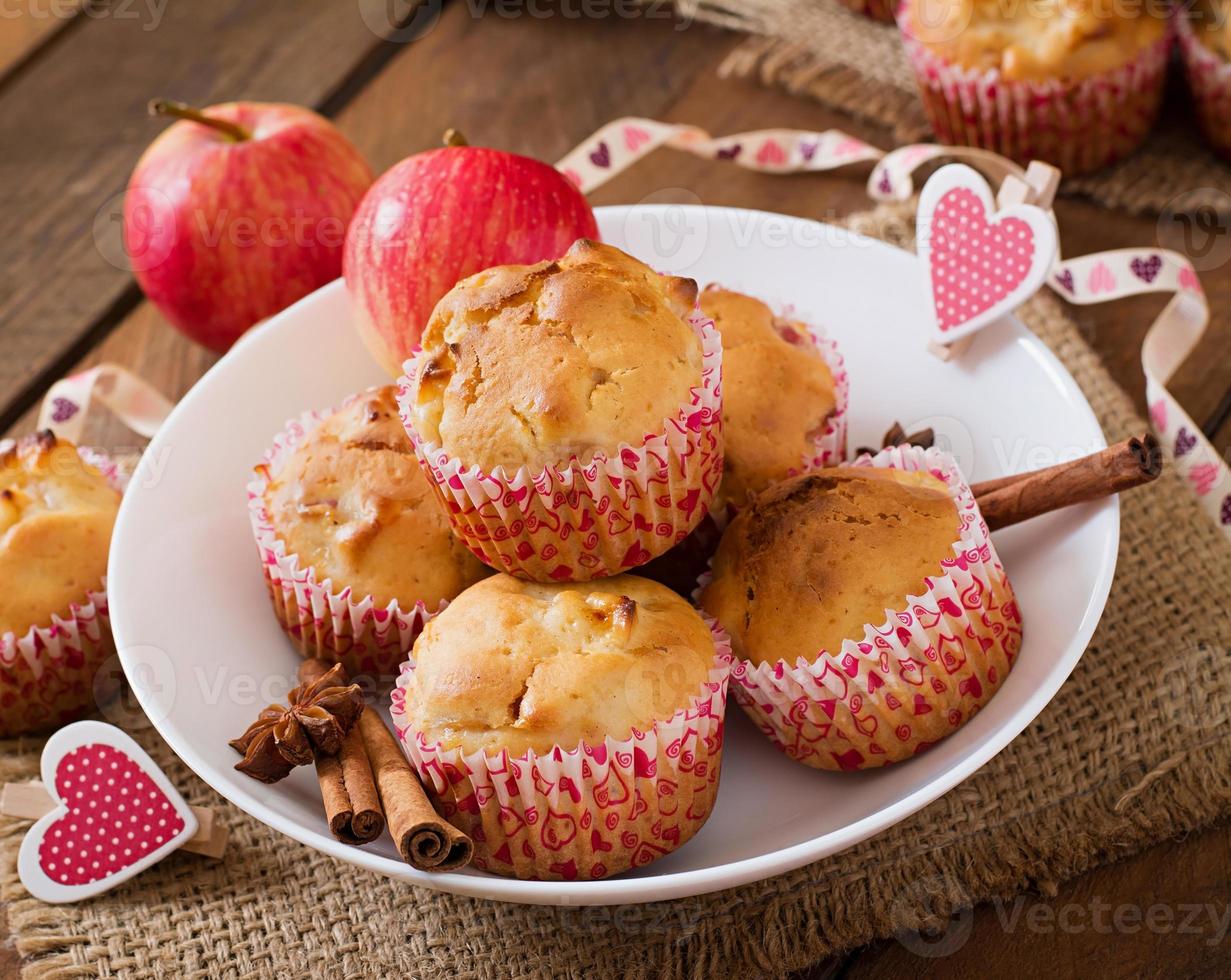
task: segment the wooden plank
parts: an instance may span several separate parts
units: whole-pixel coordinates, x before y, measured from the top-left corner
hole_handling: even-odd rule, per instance
[[[0,82],[71,24],[82,8],[81,0],[16,0],[0,11]]]
[[[323,105],[348,88],[353,76],[372,70],[374,57],[400,48],[384,40],[401,25],[386,23],[386,0],[339,4],[330,0],[272,3],[255,0],[213,0],[209,3],[168,5],[153,31],[139,18],[89,17],[56,45],[54,56],[38,59],[0,90],[0,186],[6,189],[6,204],[0,214],[0,426],[5,429],[21,409],[136,304],[139,296],[124,266],[117,219],[123,187],[138,156],[161,126],[145,116],[146,101],[157,94],[202,103],[249,97]]]
[[[910,935],[872,945],[856,956],[842,973],[844,980],[901,980],[942,976],[951,980],[981,980],[988,977],[1098,977],[1103,978],[1178,977],[1224,977],[1231,974],[1231,883],[1231,834],[1224,824],[1180,841],[1168,841],[1113,865],[1098,868],[1058,888],[1053,897],[1036,894],[979,906],[952,919],[942,943]],[[802,973],[797,980],[814,980],[810,973]]]

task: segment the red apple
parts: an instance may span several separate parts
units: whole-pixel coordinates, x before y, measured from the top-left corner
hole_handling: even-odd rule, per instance
[[[146,149],[131,176],[125,200],[124,229],[126,249],[137,281],[147,296],[177,329],[215,351],[223,352],[248,328],[340,275],[346,227],[374,176],[360,153],[330,122],[306,108],[285,104],[231,102],[199,111],[174,103],[154,102],[151,111],[180,117]]]
[[[461,279],[497,264],[527,264],[560,257],[577,238],[597,238],[597,224],[582,193],[554,167],[534,159],[489,148],[453,145],[410,156],[382,175],[365,195],[348,230],[343,268],[346,283],[354,303],[359,331],[376,359],[393,375],[399,374],[439,299]]]

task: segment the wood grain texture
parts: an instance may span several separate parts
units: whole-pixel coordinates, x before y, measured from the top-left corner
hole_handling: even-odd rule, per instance
[[[118,220],[122,190],[141,151],[165,124],[148,119],[144,105],[155,94],[203,104],[246,96],[316,105],[326,103],[384,42],[380,33],[387,8],[384,0],[338,3],[328,0],[266,3],[249,0],[212,0],[208,3],[168,4],[159,19],[88,16],[44,58],[38,59],[0,88],[0,183],[5,190],[0,216],[0,370],[0,428],[10,422],[15,411],[134,306],[139,296],[125,267]]]
[[[82,0],[12,0],[0,8],[0,82],[22,65],[42,47],[71,24],[82,8]]]

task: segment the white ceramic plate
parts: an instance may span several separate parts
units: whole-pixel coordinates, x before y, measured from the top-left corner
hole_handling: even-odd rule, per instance
[[[308,769],[271,788],[233,771],[236,756],[227,745],[269,700],[282,697],[297,660],[269,607],[249,528],[244,489],[252,466],[287,420],[308,408],[326,407],[383,377],[351,328],[348,296],[339,281],[302,300],[249,336],[200,381],[177,407],[144,456],[118,518],[109,569],[112,619],[123,664],[143,708],[178,755],[223,796],[264,823],[320,851],[399,879],[452,892],[527,903],[620,904],[699,894],[771,876],[830,855],[896,823],[959,783],[994,756],[1044,708],[1076,664],[1097,624],[1113,577],[1120,516],[1115,499],[1072,509],[996,535],[1022,607],[1026,635],[1017,665],[993,700],[959,732],[908,763],[858,774],[820,773],[779,755],[732,704],[720,794],[711,820],[687,846],[645,868],[601,882],[523,882],[470,871],[437,875],[415,872],[398,859],[389,839],[361,850],[334,842],[324,823],[315,777]],[[1092,412],[1062,365],[1017,321],[1005,320],[981,333],[960,363],[944,363],[924,352],[923,296],[913,255],[828,226],[760,212],[713,208],[648,206],[599,209],[602,236],[659,268],[756,293],[824,327],[841,344],[852,380],[852,446],[876,445],[889,423],[932,424],[975,479],[1041,466],[1105,445]]]

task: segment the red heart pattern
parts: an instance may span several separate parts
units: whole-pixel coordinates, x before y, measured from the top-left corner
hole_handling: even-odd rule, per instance
[[[938,326],[942,333],[956,329],[1000,303],[1024,282],[1031,269],[1035,247],[1033,229],[1024,221],[1015,216],[989,221],[983,201],[968,187],[956,187],[941,196],[932,217],[931,250],[932,292]]]
[[[39,845],[39,865],[50,880],[68,886],[85,885],[104,880],[136,864],[184,832],[186,824],[172,802],[145,772],[140,764],[115,747],[104,744],[89,744],[66,754],[56,767],[55,794],[68,808],[67,814],[49,825]]]
[[[725,631],[711,622],[715,662],[698,695],[673,715],[624,740],[564,747],[520,756],[469,754],[428,742],[410,728],[405,706],[414,667],[408,662],[392,695],[391,716],[406,754],[441,813],[475,841],[475,867],[497,874],[556,880],[596,879],[650,862],[689,840],[708,818],[718,791],[731,646]]]
[[[908,759],[953,731],[996,691],[1021,647],[1022,625],[1014,595],[971,494],[953,459],[940,451],[898,446],[852,464],[935,473],[949,485],[959,512],[962,530],[953,559],[943,562],[943,574],[933,577],[923,595],[909,598],[885,623],[869,625],[864,638],[846,640],[838,652],[821,651],[813,662],[794,667],[784,660],[759,665],[737,660],[732,671],[732,694],[756,726],[788,756],[814,768],[836,770],[871,768]],[[881,661],[886,655],[896,667],[887,672]]]
[[[508,476],[501,469],[490,475],[453,458],[438,446],[425,443],[415,431],[409,408],[422,351],[414,354],[398,387],[399,408],[417,455],[458,536],[483,562],[523,578],[540,581],[581,581],[610,576],[640,566],[683,540],[708,513],[722,471],[721,376],[722,341],[713,323],[696,312],[690,319],[703,347],[702,383],[674,418],[664,420],[663,432],[649,434],[639,446],[623,446],[531,475],[524,468]],[[831,438],[845,437],[845,420]],[[608,534],[593,533],[596,527],[606,527]]]

